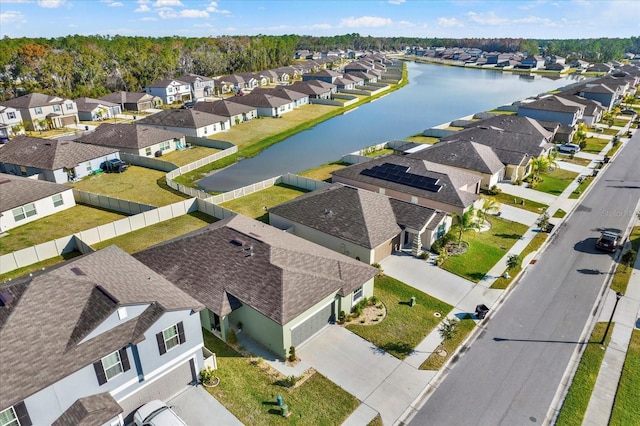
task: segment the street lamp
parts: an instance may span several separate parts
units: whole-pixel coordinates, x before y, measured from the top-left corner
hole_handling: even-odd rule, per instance
[[[624,295],[620,292],[616,292],[616,300],[610,317],[608,323],[601,341],[600,344],[604,344],[606,337],[612,321],[614,315],[619,301],[623,296]]]

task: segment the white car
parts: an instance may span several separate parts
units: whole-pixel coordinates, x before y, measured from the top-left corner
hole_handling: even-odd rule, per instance
[[[559,152],[568,153],[576,153],[580,151],[580,149],[579,145],[570,143],[566,143],[559,146],[558,149]]]
[[[187,426],[181,418],[169,407],[163,402],[159,400],[153,400],[139,408],[134,415],[134,426]]]

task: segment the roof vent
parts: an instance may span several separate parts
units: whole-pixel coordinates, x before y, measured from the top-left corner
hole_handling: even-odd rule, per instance
[[[3,306],[7,306],[13,301],[13,297],[11,293],[4,291],[6,292],[0,292],[0,305]]]
[[[246,245],[246,241],[242,239],[238,238],[235,238],[231,240],[231,243],[237,246],[242,246]]]
[[[11,182],[11,180],[10,179],[6,179],[1,181],[0,180],[0,184],[3,184]]]
[[[78,267],[74,267],[70,270],[76,275],[81,276],[85,276],[86,274]]]

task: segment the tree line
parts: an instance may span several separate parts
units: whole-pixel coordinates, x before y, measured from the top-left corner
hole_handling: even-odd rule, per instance
[[[276,36],[230,36],[193,38],[179,37],[162,37],[88,36],[73,35],[55,38],[3,38],[0,42],[0,99],[4,100],[35,91],[73,98],[85,96],[98,97],[116,90],[138,91],[157,79],[173,78],[186,73],[213,76],[275,68],[292,64],[296,50],[324,51],[340,49],[395,51],[410,46],[474,47],[487,51],[514,52],[518,51],[533,54],[557,55],[595,62],[602,62],[622,59],[625,52],[640,53],[640,37],[625,39],[539,40],[510,38],[477,39],[473,38],[459,39],[394,37],[371,37],[353,33],[328,37],[288,35]]]

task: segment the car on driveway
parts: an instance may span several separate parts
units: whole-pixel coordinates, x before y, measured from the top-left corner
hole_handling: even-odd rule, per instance
[[[618,232],[610,231],[603,231],[598,239],[596,243],[596,248],[602,250],[611,252],[615,252],[618,247],[620,243],[621,237]]]
[[[626,115],[632,115],[632,116],[636,114],[636,111],[632,109],[625,109],[621,111],[621,114]]]
[[[580,151],[580,149],[579,145],[570,143],[566,143],[559,146],[558,147],[558,151],[564,153],[572,153],[574,154]]]
[[[134,426],[187,426],[181,418],[169,407],[163,402],[159,400],[153,400],[139,408],[134,415]]]

